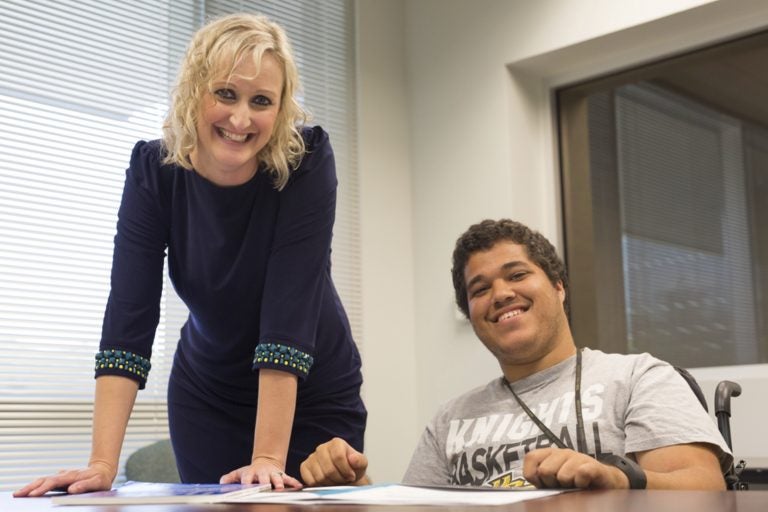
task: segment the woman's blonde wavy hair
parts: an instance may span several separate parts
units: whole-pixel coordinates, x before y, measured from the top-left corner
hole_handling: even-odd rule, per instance
[[[291,171],[297,167],[305,151],[305,145],[298,128],[308,120],[308,115],[297,102],[294,96],[299,87],[298,73],[288,39],[283,29],[264,15],[242,14],[229,15],[215,19],[203,26],[192,38],[180,67],[172,99],[172,104],[163,125],[163,143],[167,153],[162,163],[179,165],[190,171],[193,167],[189,156],[199,142],[196,126],[203,96],[212,91],[212,82],[230,74],[241,58],[250,55],[258,69],[263,55],[268,53],[277,59],[283,70],[284,80],[280,107],[270,142],[259,152],[259,161],[264,163],[273,176],[275,187],[280,191],[287,182]]]

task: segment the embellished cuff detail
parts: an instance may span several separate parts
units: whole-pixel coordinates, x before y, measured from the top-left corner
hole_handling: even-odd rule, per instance
[[[258,344],[255,350],[255,356],[253,362],[254,368],[263,366],[278,367],[284,367],[287,369],[291,369],[305,377],[313,363],[313,357],[310,355],[297,349],[280,344],[271,343]]]
[[[127,373],[137,378],[142,385],[146,381],[151,365],[149,359],[137,354],[123,350],[115,349],[107,349],[97,352],[95,358],[96,362],[95,366],[95,370],[97,374],[101,373],[105,374],[110,373]]]

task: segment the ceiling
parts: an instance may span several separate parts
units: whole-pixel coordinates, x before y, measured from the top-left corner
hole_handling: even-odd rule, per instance
[[[741,119],[750,120],[768,127],[768,33],[764,33],[708,50],[674,59],[676,65],[663,65],[651,81],[702,102],[715,109]]]

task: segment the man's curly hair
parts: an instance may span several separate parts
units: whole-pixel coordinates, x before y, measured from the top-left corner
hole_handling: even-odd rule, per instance
[[[568,318],[570,313],[569,300],[569,286],[564,263],[558,256],[554,247],[543,235],[518,222],[509,219],[491,220],[487,219],[473,225],[464,233],[457,240],[453,254],[452,276],[456,303],[465,316],[469,319],[469,309],[464,271],[469,258],[476,252],[490,250],[498,241],[508,241],[521,245],[526,249],[528,257],[543,270],[553,285],[561,282],[565,293],[564,310]]]

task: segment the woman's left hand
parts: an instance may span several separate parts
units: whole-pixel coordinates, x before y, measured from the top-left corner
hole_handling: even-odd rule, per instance
[[[282,490],[286,488],[291,488],[300,489],[303,485],[295,478],[285,474],[283,468],[278,465],[275,461],[267,458],[255,458],[251,464],[232,471],[222,476],[220,480],[220,484],[237,483],[245,484],[256,483],[271,483],[274,490]]]

